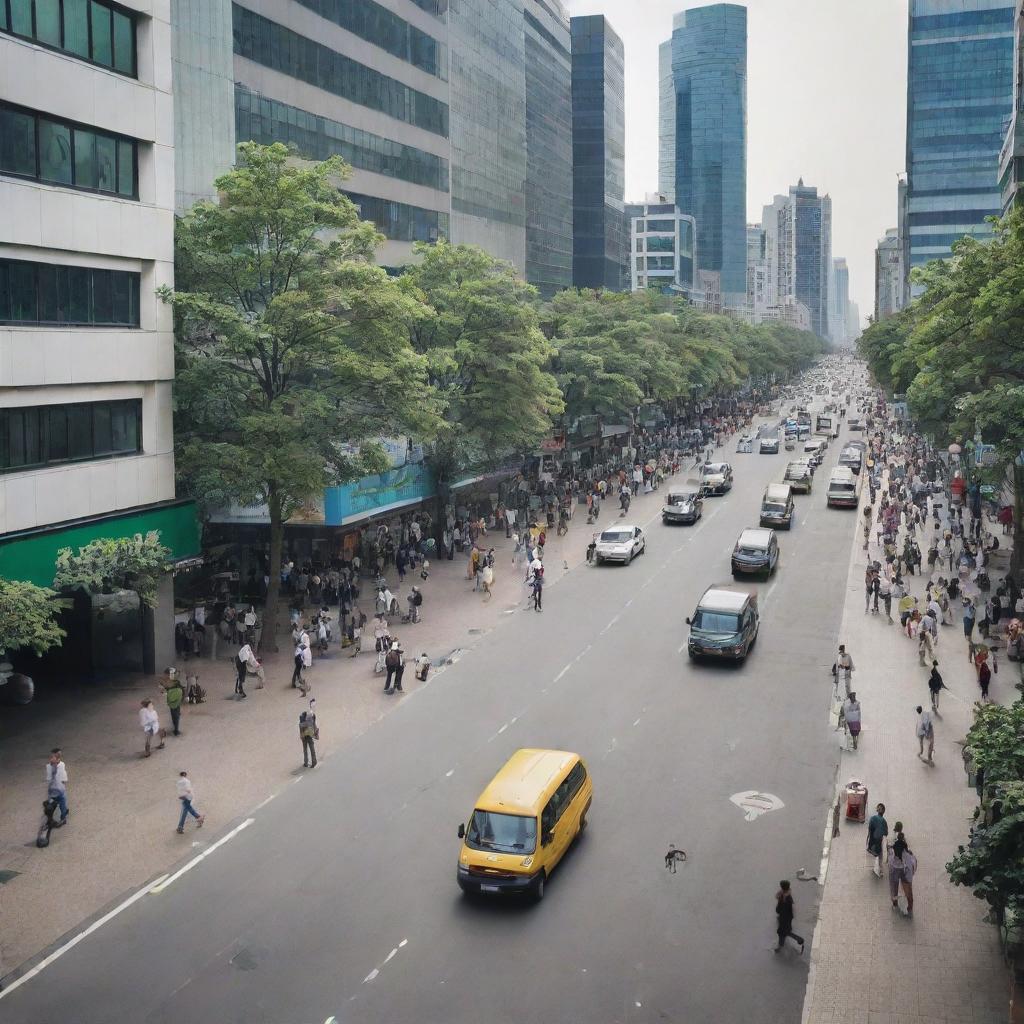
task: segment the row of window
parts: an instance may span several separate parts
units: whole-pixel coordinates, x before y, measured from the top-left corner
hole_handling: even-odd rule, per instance
[[[0,322],[33,325],[139,326],[140,273],[5,259],[0,259]]]
[[[132,77],[136,77],[136,36],[134,15],[103,0],[0,0],[0,30],[73,55]]]
[[[299,3],[350,32],[423,70],[440,78],[447,79],[447,64],[446,47],[432,37],[372,0],[298,0]]]
[[[233,5],[234,52],[238,55],[366,107],[447,138],[449,117],[447,104],[246,9]]]
[[[541,819],[542,831],[545,834],[553,828],[564,812],[586,781],[586,771],[582,762],[578,762],[559,786],[543,810]]]
[[[132,139],[60,120],[20,108],[0,104],[0,173],[17,175],[45,182],[133,198],[137,197],[137,143]]]
[[[0,472],[21,470],[48,465],[137,453],[142,450],[141,400],[132,400],[4,409],[0,411]]]
[[[302,155],[320,161],[339,154],[352,166],[447,192],[449,188],[449,162],[441,157],[252,93],[243,87],[235,85],[236,137],[240,140],[251,140],[266,144],[276,141],[293,144]]]
[[[345,189],[345,193],[359,208],[361,219],[373,222],[381,233],[390,240],[436,242],[441,238],[450,236],[448,214],[374,197],[350,192]]]

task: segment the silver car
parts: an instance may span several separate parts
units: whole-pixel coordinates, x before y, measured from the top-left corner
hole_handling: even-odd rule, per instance
[[[638,526],[626,524],[611,526],[602,532],[598,539],[595,552],[595,559],[598,564],[607,561],[617,561],[628,565],[635,556],[645,551],[646,544],[642,529]]]

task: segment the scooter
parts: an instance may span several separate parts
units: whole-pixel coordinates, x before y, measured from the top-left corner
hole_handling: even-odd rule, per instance
[[[54,821],[54,815],[59,806],[59,801],[53,797],[48,797],[42,804],[44,815],[37,834],[36,843],[37,848],[46,848],[49,844],[52,830],[62,827],[63,823]]]

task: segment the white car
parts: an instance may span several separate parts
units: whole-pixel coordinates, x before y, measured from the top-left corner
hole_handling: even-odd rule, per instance
[[[700,481],[708,494],[717,495],[723,495],[733,487],[733,474],[731,466],[726,463],[707,463],[702,467]]]
[[[635,556],[645,551],[646,543],[642,530],[639,526],[624,524],[609,527],[601,533],[598,539],[595,552],[595,559],[598,565],[605,561],[618,561],[628,565]]]
[[[753,450],[753,438],[749,435],[744,435],[737,441],[736,453],[751,453]]]

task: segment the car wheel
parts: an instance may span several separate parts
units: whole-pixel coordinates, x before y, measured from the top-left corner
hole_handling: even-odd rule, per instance
[[[532,896],[535,902],[541,902],[544,898],[546,883],[546,877],[543,868],[539,873],[532,889]]]

